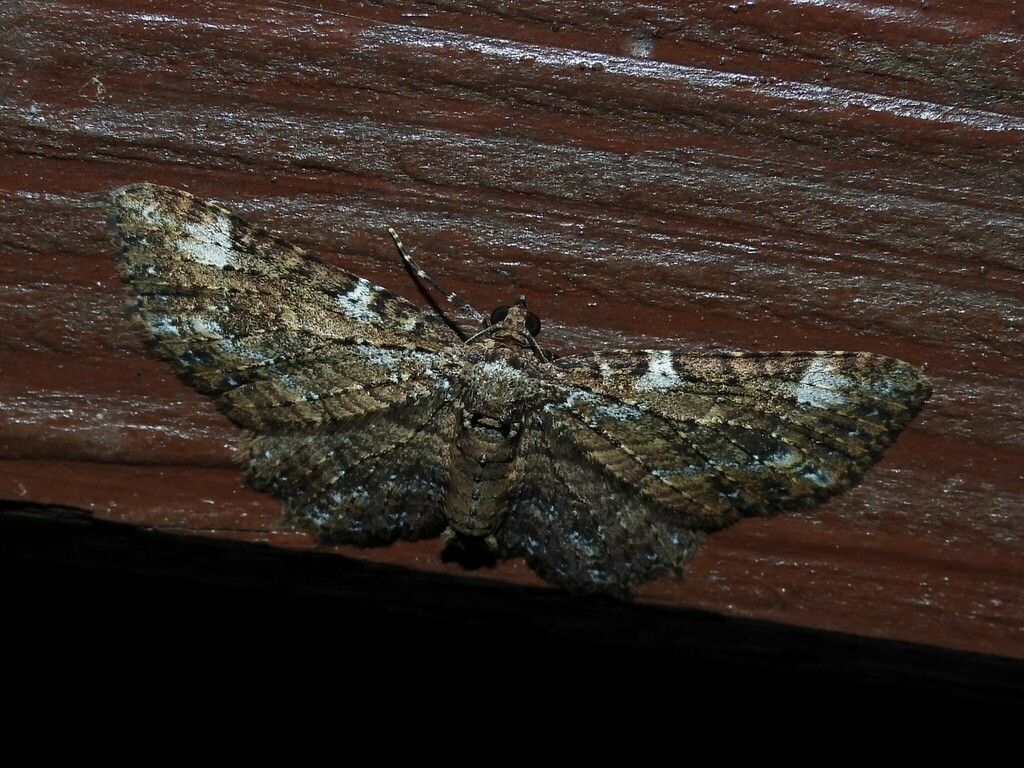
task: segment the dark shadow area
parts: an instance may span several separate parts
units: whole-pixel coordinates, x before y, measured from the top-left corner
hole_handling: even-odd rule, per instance
[[[212,679],[238,688],[280,686],[294,694],[305,687],[346,692],[416,690],[420,707],[435,697],[459,697],[466,706],[495,700],[530,702],[541,709],[599,705],[604,716],[663,705],[787,719],[871,712],[871,717],[1002,713],[1021,709],[1024,666],[1019,661],[736,619],[700,611],[663,610],[605,599],[574,597],[552,589],[530,589],[419,573],[326,555],[284,551],[265,546],[167,535],[96,520],[81,512],[7,506],[0,510],[0,563],[8,655],[17,660],[12,676],[31,688],[39,669],[73,687],[137,684],[178,687],[182,680]]]

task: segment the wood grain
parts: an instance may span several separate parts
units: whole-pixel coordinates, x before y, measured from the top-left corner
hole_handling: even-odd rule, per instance
[[[279,504],[244,487],[232,454],[241,434],[204,399],[176,380],[168,367],[147,357],[122,313],[123,296],[102,226],[107,189],[140,180],[173,185],[219,202],[323,257],[422,304],[383,230],[392,224],[431,274],[484,312],[523,293],[545,322],[543,344],[560,352],[631,347],[871,350],[922,365],[934,383],[934,400],[859,487],[814,512],[747,521],[712,537],[683,580],[661,579],[640,592],[642,602],[1014,657],[1024,656],[1024,283],[1024,20],[1003,2],[809,2],[589,4],[586,11],[543,3],[321,3],[315,9],[282,3],[13,2],[0,7],[9,42],[0,64],[0,322],[0,499],[76,505],[99,517],[166,531],[263,541],[291,549],[315,546],[306,535],[281,524]],[[544,587],[519,560],[469,574],[439,559],[436,541],[375,550],[335,548],[340,556],[465,577]]]

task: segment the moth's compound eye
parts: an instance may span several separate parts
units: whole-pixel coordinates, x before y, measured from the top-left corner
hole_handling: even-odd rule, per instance
[[[489,321],[490,325],[495,325],[504,320],[510,307],[508,306],[501,306],[494,309],[491,314]]]
[[[538,316],[528,310],[525,323],[527,331],[535,338],[541,331],[541,323]],[[494,325],[504,320],[507,315],[510,308],[509,306],[502,306],[494,309],[490,315],[489,324]]]

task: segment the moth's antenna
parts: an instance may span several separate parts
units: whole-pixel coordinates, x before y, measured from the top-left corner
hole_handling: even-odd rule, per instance
[[[444,297],[449,303],[468,314],[481,323],[481,327],[488,327],[487,319],[453,292],[448,291],[438,283],[415,262],[407,253],[396,231],[388,226],[387,231],[393,239],[401,256],[415,274],[417,278],[425,282]]]

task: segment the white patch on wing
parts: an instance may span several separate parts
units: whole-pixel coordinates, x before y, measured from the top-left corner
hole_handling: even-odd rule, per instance
[[[369,306],[374,293],[372,285],[368,281],[357,279],[352,289],[346,293],[337,296],[336,301],[339,308],[347,315],[353,319],[359,321],[380,324],[380,315]]]
[[[151,332],[159,338],[174,337],[180,337],[181,331],[170,316],[156,316],[153,318],[147,318],[146,322]]]
[[[201,315],[193,315],[183,314],[177,317],[169,316],[155,316],[147,320],[148,326],[152,333],[159,338],[181,338],[192,339],[209,339],[218,340],[223,338],[223,330],[217,322]]]
[[[187,316],[191,327],[197,337],[211,339],[219,339],[223,338],[223,330],[216,321],[201,315]]]
[[[402,358],[391,350],[367,344],[360,344],[355,347],[363,358],[365,358],[370,365],[381,368],[388,372],[388,377],[390,381],[398,383],[399,379],[399,370]]]
[[[831,484],[832,480],[829,474],[823,468],[812,468],[803,472],[802,475],[806,480],[820,487],[825,487]]]
[[[638,419],[644,417],[644,412],[637,407],[581,389],[572,389],[561,403],[550,403],[544,406],[544,410],[560,409],[578,413],[588,407],[593,407],[595,416],[599,418],[610,418],[614,420],[625,421]],[[586,419],[589,426],[596,427],[597,419]]]
[[[769,467],[784,470],[788,470],[799,465],[804,461],[804,457],[788,447],[780,450],[764,458],[761,462]]]
[[[274,357],[263,352],[255,345],[249,341],[238,341],[224,336],[220,341],[219,346],[228,353],[258,363],[265,363],[275,361]]]
[[[147,203],[137,208],[137,214],[140,219],[148,223],[154,223],[161,222],[163,217],[158,206],[154,203]]]
[[[182,228],[186,236],[177,241],[176,246],[187,258],[195,262],[220,268],[232,265],[236,262],[236,256],[231,243],[231,219],[225,215],[211,216],[200,223],[189,222],[183,223]]]
[[[799,382],[793,386],[793,395],[798,403],[821,407],[844,404],[850,401],[844,393],[855,387],[855,381],[837,372],[833,365],[826,360],[818,358],[814,360],[807,368]]]
[[[619,421],[626,421],[640,419],[645,415],[643,411],[633,406],[619,402],[614,402],[599,407],[595,410],[599,416],[607,417]]]
[[[355,345],[355,350],[371,365],[387,371],[387,378],[394,383],[404,380],[419,378],[421,373],[432,379],[438,379],[442,377],[432,366],[437,362],[438,357],[435,353],[412,350],[403,350],[399,352],[370,344],[363,343]],[[410,364],[417,367],[410,368]],[[444,389],[448,386],[445,382]]]
[[[585,404],[589,404],[600,401],[599,396],[585,390],[577,389],[572,389],[561,403],[548,403],[543,408],[546,412],[556,408],[571,411],[578,409],[578,403]]]
[[[680,379],[675,370],[671,353],[667,350],[648,352],[648,370],[637,380],[636,389],[652,390],[673,388],[680,383]]]

